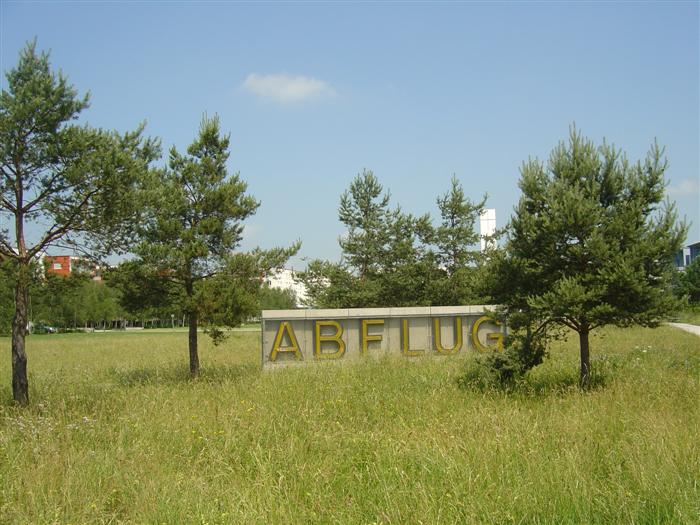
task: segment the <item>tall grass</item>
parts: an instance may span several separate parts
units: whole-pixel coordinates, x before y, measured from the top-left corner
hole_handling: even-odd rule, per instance
[[[15,523],[516,523],[700,523],[700,345],[697,337],[666,327],[657,329],[606,330],[591,342],[600,387],[584,393],[577,388],[577,350],[574,338],[553,348],[551,359],[511,393],[460,388],[457,381],[471,357],[412,361],[384,360],[339,366],[323,365],[263,372],[259,371],[259,333],[235,333],[223,347],[213,347],[202,337],[202,377],[194,382],[187,377],[186,337],[182,334],[100,334],[35,336],[28,338],[32,405],[27,411],[10,405],[9,341],[1,338],[0,400],[0,522]]]
[[[696,305],[690,307],[683,311],[678,314],[676,319],[678,322],[692,324],[696,325],[700,325],[700,305]]]

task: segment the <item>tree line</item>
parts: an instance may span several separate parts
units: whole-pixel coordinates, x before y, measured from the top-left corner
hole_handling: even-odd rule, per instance
[[[400,206],[391,207],[389,196],[373,172],[365,170],[355,178],[340,198],[339,219],[347,233],[338,240],[343,254],[338,263],[321,260],[310,261],[305,272],[300,273],[299,278],[307,287],[310,304],[325,308],[412,306],[417,305],[450,305],[473,304],[482,302],[486,296],[479,277],[486,256],[479,249],[480,236],[476,226],[486,202],[486,196],[474,203],[467,197],[460,182],[453,176],[450,189],[436,199],[440,215],[439,222],[435,225],[428,214],[417,216],[404,212]]]
[[[487,357],[487,365],[507,381],[542,362],[549,341],[565,328],[579,334],[582,387],[590,383],[590,332],[604,325],[657,325],[681,304],[672,291],[684,293],[673,267],[673,259],[688,231],[664,196],[666,164],[663,149],[654,143],[645,159],[633,162],[611,145],[597,146],[572,127],[569,137],[553,150],[547,162],[530,159],[520,168],[520,198],[510,222],[500,234],[500,246],[480,251],[476,225],[487,199],[470,200],[454,176],[446,193],[436,198],[440,218],[407,213],[399,206],[392,207],[389,194],[371,171],[362,171],[341,196],[338,217],[347,232],[338,240],[343,255],[338,263],[313,259],[300,277],[308,289],[310,305],[323,307],[366,307],[484,303],[499,305],[492,313],[511,327],[504,352]],[[221,326],[234,326],[257,310],[266,292],[262,277],[298,252],[300,240],[289,246],[239,252],[243,223],[260,207],[239,175],[228,171],[230,137],[222,132],[218,116],[204,116],[195,139],[183,153],[172,147],[161,166],[161,141],[144,136],[143,126],[122,134],[75,123],[89,101],[50,68],[49,57],[30,42],[20,55],[18,65],[7,73],[7,86],[0,98],[1,196],[0,254],[5,275],[0,316],[11,312],[13,397],[20,405],[29,403],[25,339],[32,296],[37,302],[34,261],[48,247],[64,247],[95,258],[129,252],[132,257],[107,275],[116,295],[101,300],[140,316],[177,311],[187,319],[190,374],[200,373],[196,328],[203,325],[217,343],[225,336]],[[74,283],[49,280],[38,286],[71,287]],[[90,284],[75,285],[75,293],[94,293]],[[269,300],[285,301],[278,295]]]
[[[159,328],[182,327],[187,325],[186,314],[178,304],[163,299],[156,304],[127,303],[123,291],[126,286],[117,281],[117,275],[121,275],[123,267],[105,269],[103,281],[94,281],[89,273],[73,271],[69,276],[60,276],[46,271],[42,268],[36,268],[30,286],[28,314],[30,333],[42,333],[48,330],[73,331],[119,329],[128,325],[146,328]],[[12,264],[8,262],[0,266],[0,335],[10,335],[14,312]],[[250,318],[257,317],[259,311],[267,309],[290,309],[295,307],[297,300],[295,294],[290,290],[272,288],[264,283],[256,292],[253,302],[255,306]]]

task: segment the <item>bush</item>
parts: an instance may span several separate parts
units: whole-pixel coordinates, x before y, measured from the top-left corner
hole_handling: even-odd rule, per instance
[[[504,351],[500,352],[494,352],[478,358],[470,364],[464,374],[457,379],[460,386],[475,386],[481,389],[486,388],[510,388],[523,378],[527,372],[542,363],[547,354],[546,349],[546,336],[542,334],[533,334],[530,330],[523,334],[517,333],[506,338]]]

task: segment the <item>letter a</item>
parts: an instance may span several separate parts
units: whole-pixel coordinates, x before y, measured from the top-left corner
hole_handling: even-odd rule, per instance
[[[299,360],[303,359],[294,331],[291,325],[288,321],[282,321],[275,338],[269,360],[275,363],[278,353],[285,353],[289,352],[294,353],[296,359]],[[288,338],[291,346],[285,347],[281,347],[285,333],[286,332]]]

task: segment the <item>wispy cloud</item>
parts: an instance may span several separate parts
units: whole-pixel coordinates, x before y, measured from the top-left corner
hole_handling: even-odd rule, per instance
[[[678,198],[679,197],[689,197],[696,196],[700,194],[700,182],[697,180],[685,179],[676,184],[669,186],[667,192],[669,196]]]
[[[318,98],[335,96],[336,92],[331,85],[326,82],[314,78],[303,76],[293,76],[282,74],[260,75],[262,74],[253,73],[248,75],[242,85],[243,89],[252,93],[262,99],[270,100],[281,103],[293,103]]]

